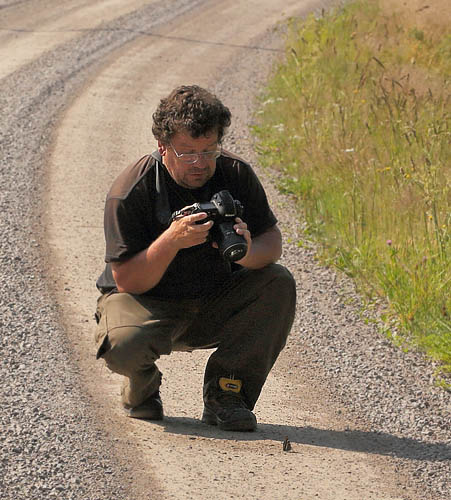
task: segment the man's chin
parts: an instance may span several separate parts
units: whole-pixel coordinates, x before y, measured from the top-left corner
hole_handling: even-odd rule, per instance
[[[190,189],[194,189],[199,188],[205,185],[209,179],[209,177],[203,176],[190,176],[190,178],[185,180],[184,185],[184,187],[186,187]]]

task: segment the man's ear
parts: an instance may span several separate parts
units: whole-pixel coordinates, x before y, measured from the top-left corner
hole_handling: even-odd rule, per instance
[[[166,155],[167,150],[167,146],[162,143],[162,142],[158,140],[157,142],[158,146],[158,151],[162,157]]]

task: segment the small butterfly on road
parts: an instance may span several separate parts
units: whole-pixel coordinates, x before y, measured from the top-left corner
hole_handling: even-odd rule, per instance
[[[283,442],[283,451],[286,452],[293,450],[290,442],[287,436]]]

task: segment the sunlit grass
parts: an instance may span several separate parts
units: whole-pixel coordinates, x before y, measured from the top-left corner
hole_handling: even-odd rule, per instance
[[[451,133],[450,125],[451,33],[432,33],[404,27],[393,17],[383,16],[374,2],[358,1],[318,18],[312,16],[303,21],[293,20],[288,34],[286,59],[277,69],[263,97],[254,129],[262,164],[281,169],[285,173],[279,188],[297,196],[301,217],[307,222],[306,237],[319,241],[323,259],[355,278],[361,290],[369,297],[384,297],[387,305],[386,320],[391,324],[396,323],[399,344],[416,346],[441,363],[443,374],[451,373]]]

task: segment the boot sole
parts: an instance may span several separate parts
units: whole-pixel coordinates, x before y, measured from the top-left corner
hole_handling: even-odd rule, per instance
[[[213,425],[218,426],[219,429],[227,431],[238,431],[249,432],[257,430],[257,422],[255,418],[251,419],[231,421],[223,421],[217,417],[217,415],[210,411],[205,408],[202,417],[202,422],[209,425]]]
[[[156,421],[163,420],[164,414],[162,406],[158,406],[156,404],[149,406],[143,405],[128,409],[124,407],[125,413],[126,411],[128,417],[133,418],[139,419],[154,420]]]
[[[126,410],[128,418],[142,419],[158,421],[162,421],[164,416],[163,413],[159,413],[154,411],[139,410],[135,410],[131,409],[133,410]]]

